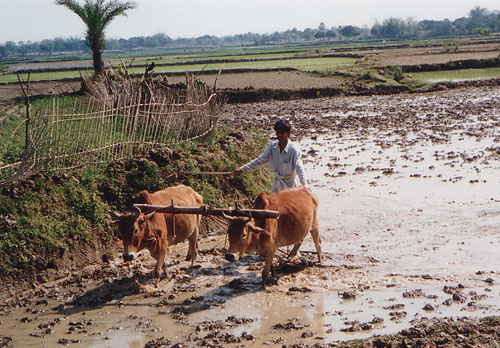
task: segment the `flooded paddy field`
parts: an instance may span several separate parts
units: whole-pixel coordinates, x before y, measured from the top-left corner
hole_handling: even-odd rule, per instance
[[[158,290],[154,288],[151,273],[155,263],[146,251],[137,262],[122,263],[118,244],[111,260],[70,273],[54,282],[44,282],[42,277],[30,290],[2,295],[0,306],[0,347],[51,347],[56,346],[119,347],[326,347],[339,346],[345,341],[395,333],[429,321],[475,319],[499,314],[500,304],[500,233],[500,196],[498,175],[500,168],[500,89],[496,87],[459,89],[429,94],[351,97],[229,105],[221,120],[244,131],[251,124],[269,131],[277,118],[289,117],[293,126],[293,139],[301,144],[311,189],[320,199],[320,227],[324,260],[318,265],[312,241],[308,236],[301,248],[301,256],[289,261],[285,260],[286,247],[276,258],[278,283],[261,290],[262,261],[257,256],[247,256],[231,265],[224,260],[225,237],[223,224],[200,242],[200,257],[194,270],[184,260],[188,245],[171,248],[167,258],[170,279],[162,279]]]
[[[437,71],[422,72],[412,73],[411,76],[416,79],[433,83],[448,81],[451,82],[457,82],[478,80],[482,80],[494,78],[500,78],[500,68],[477,68],[475,69],[461,69],[457,70]]]

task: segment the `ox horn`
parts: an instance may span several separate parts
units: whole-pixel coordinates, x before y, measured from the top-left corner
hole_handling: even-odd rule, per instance
[[[249,222],[251,222],[249,221],[253,218],[250,217],[248,217],[244,220],[241,221],[245,224]]]
[[[248,212],[248,217],[244,220],[243,221],[245,224],[251,221],[252,217],[252,213],[250,212]]]
[[[136,206],[131,216],[136,219],[140,216],[141,212],[142,211],[138,208]]]
[[[113,220],[119,220],[121,216],[121,215],[117,213],[114,211],[110,211],[107,213],[109,213]]]
[[[222,215],[225,219],[230,221],[234,220],[234,217],[230,216],[225,214],[223,210],[222,213]]]
[[[223,210],[222,213],[222,214],[224,218],[230,221],[231,221],[235,220],[235,217],[226,215]],[[243,220],[242,221],[241,219],[242,223],[246,224],[247,223],[251,220],[251,216]]]

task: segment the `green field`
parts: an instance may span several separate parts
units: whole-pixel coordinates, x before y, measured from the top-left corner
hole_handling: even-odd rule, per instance
[[[305,56],[307,52],[301,53],[292,53],[284,52],[282,53],[255,53],[240,55],[242,54],[218,55],[200,55],[200,54],[191,56],[187,55],[171,56],[159,56],[155,58],[149,57],[141,57],[135,59],[134,63],[141,64],[146,64],[149,62],[153,61],[158,64],[166,64],[177,63],[192,62],[214,60],[214,61],[233,60],[256,60],[275,59]]]
[[[349,66],[354,64],[359,60],[355,58],[333,57],[319,57],[317,58],[279,59],[271,60],[266,60],[230,62],[225,62],[205,64],[197,64],[199,63],[177,65],[157,66],[154,71],[157,73],[169,73],[189,71],[193,71],[229,69],[254,69],[261,70],[279,68],[292,68],[308,72],[316,71],[323,72],[328,72],[342,66]],[[92,74],[94,70],[88,69],[68,71],[34,72],[30,74],[30,81],[57,80],[71,78],[77,78],[81,75]],[[17,82],[17,74],[8,74],[0,76],[0,82]],[[139,74],[144,72],[144,67],[132,67],[128,71],[132,74]],[[148,62],[154,61],[156,64],[161,62],[149,57]],[[21,74],[22,79],[27,79],[27,74]],[[229,56],[222,59],[230,59],[235,57]],[[208,59],[205,56],[204,60]]]
[[[421,72],[415,73],[411,73],[411,76],[416,79],[433,83],[440,82],[457,82],[471,80],[476,80],[496,78],[500,78],[500,67],[496,68],[467,69],[454,70]]]
[[[291,68],[309,72],[312,71],[326,71],[329,69],[341,66],[352,65],[358,60],[354,58],[344,58],[333,57],[329,58],[314,58],[294,59],[272,60],[247,61],[235,62],[227,62],[204,64],[195,64],[171,66],[160,66],[155,68],[155,72],[163,73],[174,72],[210,70],[229,69],[256,69]],[[132,72],[137,73],[143,72],[145,68],[132,68]]]
[[[48,81],[65,79],[72,78],[77,78],[81,75],[92,75],[94,70],[90,70],[84,69],[86,70],[74,71],[54,71],[48,72],[30,73],[30,81]],[[18,82],[17,74],[9,74],[0,76],[0,83],[13,82]],[[25,81],[27,80],[28,74],[20,74],[21,78]]]

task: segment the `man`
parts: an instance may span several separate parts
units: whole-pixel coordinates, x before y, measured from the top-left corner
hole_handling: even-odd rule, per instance
[[[289,139],[291,132],[291,127],[289,122],[284,119],[280,119],[275,123],[274,128],[278,140],[271,143],[261,155],[256,159],[231,172],[235,176],[239,176],[243,172],[251,172],[255,171],[269,163],[271,171],[275,173],[274,181],[272,187],[272,193],[291,187],[307,186],[307,182],[299,148]]]

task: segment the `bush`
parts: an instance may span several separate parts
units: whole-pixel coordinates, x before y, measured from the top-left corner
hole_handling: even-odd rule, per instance
[[[395,81],[400,82],[403,78],[403,72],[401,67],[399,66],[395,68],[393,74],[393,78]]]
[[[356,77],[357,80],[362,80],[370,82],[386,82],[387,80],[381,75],[372,71],[368,71],[370,70],[363,72]]]

